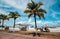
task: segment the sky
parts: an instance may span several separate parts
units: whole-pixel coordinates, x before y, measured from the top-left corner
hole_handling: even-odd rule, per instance
[[[28,15],[24,13],[24,10],[26,10],[27,4],[31,2],[31,0],[0,0],[0,14],[4,14],[8,15],[10,13],[8,12],[14,11],[18,11],[21,16],[22,17],[20,17],[16,19],[16,23],[20,23],[18,22],[22,23],[23,23],[23,22],[27,24],[31,24],[34,25],[34,17],[33,16],[29,19],[28,20]],[[60,7],[58,5],[60,4],[60,0],[32,0],[37,3],[38,2],[42,2],[44,4],[40,7],[46,10],[47,12],[47,14],[45,14],[45,20],[43,19],[39,19],[37,16],[37,22],[38,26],[41,26],[45,24],[45,25],[52,26],[60,26]],[[10,19],[8,20],[10,21],[6,20],[5,19],[4,25],[13,26],[14,22],[13,18],[12,18]]]

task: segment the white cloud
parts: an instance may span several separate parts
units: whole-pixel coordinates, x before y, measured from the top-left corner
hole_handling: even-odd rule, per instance
[[[12,6],[1,4],[0,3],[0,7],[4,7],[9,8]]]
[[[26,22],[20,21],[22,22],[15,23],[18,24],[22,24]]]
[[[19,21],[21,22],[17,22],[16,24],[27,24],[26,21]]]
[[[58,14],[60,15],[60,12],[57,12],[51,9],[52,13],[51,16],[57,19],[59,19],[59,18],[55,16]]]
[[[16,8],[19,8],[22,7],[13,0],[4,0],[6,3]]]
[[[8,15],[8,12],[5,11],[0,9],[0,14],[3,14]]]
[[[60,25],[60,20],[56,21],[37,21],[37,26],[40,27],[47,27],[45,26],[52,27],[59,27]],[[36,24],[34,23],[36,22],[31,22],[32,25]]]
[[[10,5],[18,9],[22,9],[22,10],[26,8],[27,0],[4,0],[5,3]]]
[[[42,4],[43,2],[42,8],[47,10],[48,13],[50,7],[56,3],[56,0],[41,0]]]
[[[47,27],[45,26],[52,27],[59,27],[60,25],[60,20],[54,21],[43,21],[39,20],[41,21],[37,21],[37,27]],[[30,23],[28,24],[35,26],[35,22],[32,22],[30,18],[28,22],[28,23],[26,21],[22,21],[15,23],[18,24],[26,24]]]
[[[18,9],[25,10],[26,8],[27,3],[32,1],[30,0],[3,0],[5,4],[7,4]],[[52,1],[50,0],[42,0],[44,1],[41,0],[42,3],[43,1],[44,5],[41,7],[47,10],[48,12],[48,8],[57,2],[53,0]],[[40,0],[36,0],[34,1],[38,1]],[[8,6],[7,5],[7,7],[8,7]]]
[[[32,18],[28,19],[28,24],[31,23],[31,19]]]

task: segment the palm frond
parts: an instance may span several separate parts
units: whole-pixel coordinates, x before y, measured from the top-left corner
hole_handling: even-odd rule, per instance
[[[40,9],[38,8],[42,5],[44,5],[40,2],[36,4],[34,10]]]
[[[16,11],[15,10],[15,14],[19,16],[21,15]]]
[[[5,20],[7,19],[7,15],[1,14],[0,17],[0,19]]]
[[[40,12],[42,13],[38,13],[36,14],[41,20],[41,18],[45,19],[44,14],[45,13]]]
[[[16,18],[20,17],[19,13],[16,11],[14,12],[10,12],[10,13],[7,18]]]
[[[45,13],[41,13],[40,16],[44,18],[42,19],[45,19],[44,14]]]
[[[32,13],[28,15],[28,18],[30,18],[33,14]]]
[[[24,13],[28,14],[28,18],[30,18],[35,12],[35,16],[39,16],[37,17],[45,19],[44,14],[45,13],[46,15],[47,12],[43,9],[39,7],[44,4],[40,3],[42,2],[36,3],[32,0],[31,1],[31,3],[28,3],[27,6],[28,10],[25,10]]]
[[[38,12],[42,12],[47,13],[44,9],[38,9]]]
[[[34,5],[35,5],[34,1],[31,0],[31,1],[33,4]]]
[[[39,18],[40,20],[41,18],[41,17],[38,13],[37,15]]]
[[[31,13],[31,10],[25,10],[24,13],[29,13],[27,14]]]
[[[28,7],[26,8],[32,9],[33,5],[32,3],[28,3],[27,5]]]
[[[32,2],[27,4],[27,8],[33,10],[34,9],[36,5],[35,5],[34,1],[31,0],[31,1]]]

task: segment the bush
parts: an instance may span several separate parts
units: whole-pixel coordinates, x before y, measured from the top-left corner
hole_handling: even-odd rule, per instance
[[[34,38],[36,35],[36,33],[35,32],[32,33],[33,35]]]
[[[36,34],[40,37],[41,34],[39,33]]]
[[[37,34],[40,38],[40,36],[41,34],[37,32],[32,32],[34,33],[29,33],[33,35],[34,38]]]
[[[9,27],[5,27],[5,30],[9,30]]]
[[[45,29],[45,32],[50,32],[50,29],[49,31],[48,27],[43,28]]]

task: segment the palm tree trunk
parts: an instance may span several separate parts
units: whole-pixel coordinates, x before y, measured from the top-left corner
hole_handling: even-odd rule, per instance
[[[14,20],[14,24],[13,28],[15,28],[15,17]]]
[[[35,24],[35,28],[37,31],[37,28],[36,17],[34,13]]]
[[[34,13],[35,25],[36,32],[35,32],[34,36],[38,35],[37,34],[37,27],[36,18],[36,14]]]
[[[2,20],[2,27],[4,27],[4,20]]]
[[[0,20],[0,25],[1,23],[1,18]]]

